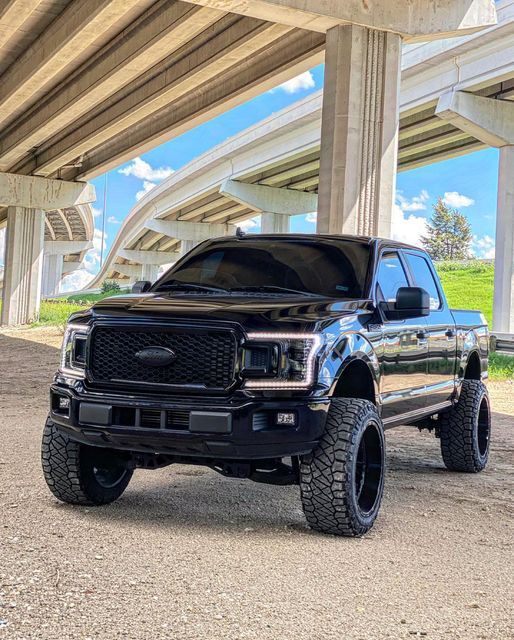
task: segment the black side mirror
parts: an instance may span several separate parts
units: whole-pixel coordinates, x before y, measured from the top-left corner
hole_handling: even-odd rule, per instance
[[[152,284],[150,281],[138,281],[133,285],[132,289],[132,293],[137,294],[143,293],[147,292],[150,288]]]
[[[426,290],[420,287],[400,287],[397,292],[395,303],[383,303],[382,307],[387,318],[391,320],[399,320],[418,317],[428,316],[430,313],[430,297]]]

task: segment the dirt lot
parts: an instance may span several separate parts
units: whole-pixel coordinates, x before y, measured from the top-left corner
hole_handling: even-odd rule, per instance
[[[39,329],[7,332],[0,338],[0,638],[91,639],[131,638],[300,640],[405,638],[502,640],[513,637],[513,530],[512,507],[514,431],[514,386],[507,383],[490,384],[495,414],[492,454],[488,470],[476,476],[452,474],[443,469],[436,438],[406,427],[387,434],[388,464],[385,499],[375,528],[363,539],[340,539],[311,533],[304,524],[297,487],[270,487],[245,481],[228,480],[201,468],[180,467],[138,472],[120,502],[104,508],[73,508],[56,502],[42,480],[39,461],[40,434],[47,409],[47,387],[58,360],[59,332]]]

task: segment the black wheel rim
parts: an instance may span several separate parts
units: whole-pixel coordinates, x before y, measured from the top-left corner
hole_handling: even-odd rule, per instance
[[[99,485],[107,489],[116,487],[125,477],[128,471],[124,468],[119,466],[105,467],[99,467],[93,466],[93,472],[94,476]]]
[[[489,406],[487,396],[484,395],[481,402],[478,414],[477,429],[477,439],[478,451],[481,458],[483,458],[488,454],[490,435],[490,428],[491,426]]]
[[[380,431],[380,426],[374,422],[370,422],[366,427],[362,434],[359,444],[356,462],[354,480],[354,488],[357,505],[362,515],[368,515],[373,511],[380,497],[384,462],[383,457],[383,452],[382,435]]]

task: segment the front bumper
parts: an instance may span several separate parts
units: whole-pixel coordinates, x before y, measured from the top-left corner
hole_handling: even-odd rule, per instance
[[[56,426],[75,440],[85,444],[135,452],[206,458],[251,460],[283,457],[308,453],[314,449],[324,430],[330,402],[329,398],[315,399],[264,399],[176,398],[164,402],[140,398],[83,392],[79,393],[68,387],[55,384],[51,387],[50,417]],[[277,411],[294,413],[295,425],[276,425]],[[68,398],[68,409],[59,408],[59,398]]]

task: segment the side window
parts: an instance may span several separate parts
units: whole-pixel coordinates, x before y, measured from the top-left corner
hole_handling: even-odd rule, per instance
[[[400,287],[407,287],[408,283],[407,278],[399,257],[397,252],[387,252],[382,255],[379,264],[377,278],[377,299],[382,301],[391,302],[396,299],[397,292]]]
[[[434,277],[427,261],[424,257],[415,254],[405,253],[406,259],[414,279],[414,285],[423,288],[428,292],[430,299],[430,310],[436,310],[441,307],[441,301]]]

